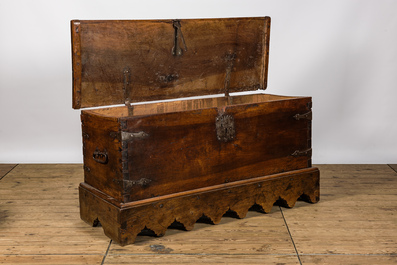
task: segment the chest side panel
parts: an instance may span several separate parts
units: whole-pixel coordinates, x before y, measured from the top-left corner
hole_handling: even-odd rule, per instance
[[[108,118],[83,112],[81,116],[82,126],[83,145],[84,167],[84,178],[86,183],[99,190],[108,194],[117,200],[122,201],[122,192],[123,180],[121,157],[122,157],[120,136],[120,129],[119,124],[116,118]]]
[[[127,119],[126,131],[145,136],[138,138],[131,138],[127,141],[125,146],[128,150],[128,170],[129,174],[125,176],[128,185],[124,187],[125,201],[138,200],[188,190],[292,170],[307,168],[311,157],[310,146],[310,121],[306,119],[295,119],[294,115],[308,113],[310,106],[310,98],[296,99],[254,104],[231,106],[221,109],[216,108]],[[219,117],[232,116],[234,133],[225,131],[219,136],[216,122]],[[226,118],[223,127],[229,127],[230,119]]]
[[[266,89],[270,18],[204,19],[133,21],[72,21],[74,96],[74,108],[119,104],[127,101],[134,102],[224,93],[226,89],[231,92],[262,89]],[[181,54],[174,54],[175,47],[181,50]],[[128,71],[127,77],[124,71]]]

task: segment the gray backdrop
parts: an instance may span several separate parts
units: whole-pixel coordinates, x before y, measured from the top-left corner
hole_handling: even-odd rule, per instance
[[[11,162],[33,163],[46,162],[57,163],[82,162],[82,153],[79,111],[71,108],[72,77],[71,72],[70,19],[126,19],[189,18],[262,16],[272,16],[268,93],[275,94],[312,96],[314,116],[313,125],[313,163],[397,163],[397,1],[364,0],[356,1],[262,1],[217,1],[213,0],[185,1],[170,0],[166,1],[72,1],[58,1],[48,0],[40,1],[2,0],[0,7],[0,163]]]

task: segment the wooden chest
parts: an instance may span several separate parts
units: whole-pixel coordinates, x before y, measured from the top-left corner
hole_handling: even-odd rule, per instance
[[[311,98],[271,95],[262,93],[267,85],[270,17],[257,18],[115,21],[72,21],[73,93],[73,109],[94,107],[81,113],[84,162],[84,182],[79,185],[81,218],[92,226],[100,222],[106,235],[122,245],[133,243],[138,233],[148,228],[158,235],[163,235],[168,227],[175,222],[182,224],[186,230],[191,230],[198,219],[206,215],[215,225],[227,211],[233,211],[240,219],[245,216],[250,207],[257,205],[263,212],[269,212],[275,202],[291,208],[299,198],[313,203],[319,201],[319,170],[311,166]],[[259,89],[259,93],[234,93]]]

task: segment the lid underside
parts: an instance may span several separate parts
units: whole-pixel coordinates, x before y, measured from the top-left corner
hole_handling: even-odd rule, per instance
[[[171,20],[77,21],[71,21],[72,33],[73,82],[73,109],[146,101],[205,95],[253,90],[266,89],[270,25],[270,17],[258,18],[198,19]]]

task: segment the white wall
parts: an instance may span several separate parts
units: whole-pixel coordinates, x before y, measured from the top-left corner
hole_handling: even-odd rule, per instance
[[[82,156],[79,111],[71,109],[71,93],[72,89],[70,35],[69,20],[74,19],[103,19],[192,18],[260,16],[272,16],[269,81],[267,93],[277,94],[313,96],[314,119],[313,124],[313,163],[397,163],[397,1],[376,0],[338,1],[284,1],[278,0],[266,1],[260,0],[220,1],[210,0],[190,1],[178,0],[138,1],[34,0],[0,0],[0,162],[82,162]]]

